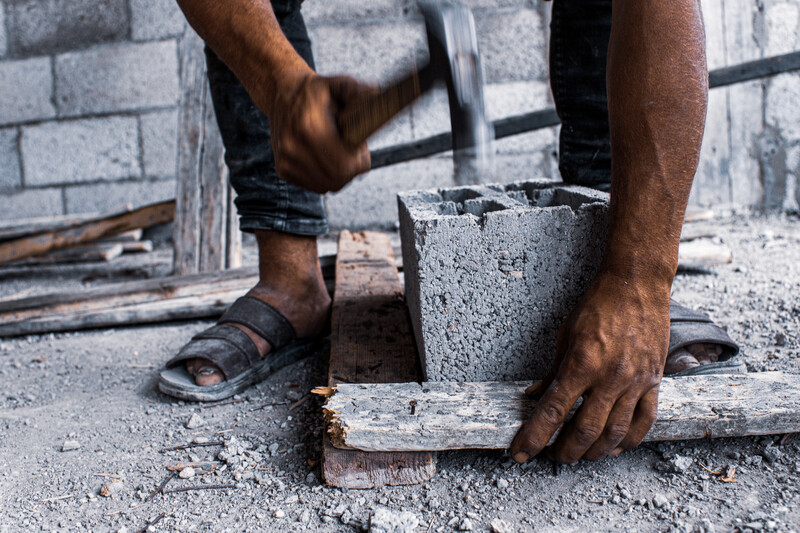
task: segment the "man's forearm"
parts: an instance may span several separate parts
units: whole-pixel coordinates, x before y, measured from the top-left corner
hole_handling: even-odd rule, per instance
[[[612,32],[609,47],[607,77],[612,154],[611,214],[605,266],[613,272],[669,287],[677,267],[677,256],[681,225],[693,178],[697,168],[705,120],[708,90],[704,30],[699,0],[644,1],[638,0],[614,0]]]
[[[306,74],[312,70],[295,51],[284,35],[274,14],[269,0],[177,0],[191,26],[240,79],[262,111],[269,114],[269,108],[282,81],[290,76]]]

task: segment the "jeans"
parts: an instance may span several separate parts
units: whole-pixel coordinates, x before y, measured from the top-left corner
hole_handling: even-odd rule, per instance
[[[562,124],[559,142],[559,170],[564,181],[608,191],[610,187],[611,159],[605,74],[608,42],[611,28],[611,0],[553,0],[550,52],[550,80],[556,108]],[[325,234],[329,231],[322,196],[285,182],[277,176],[270,140],[269,120],[257,108],[238,79],[210,49],[206,48],[207,67],[212,99],[224,146],[231,184],[237,193],[236,204],[242,231],[269,230],[309,236]],[[301,0],[271,0],[281,28],[299,55],[314,69],[310,40],[300,10]]]

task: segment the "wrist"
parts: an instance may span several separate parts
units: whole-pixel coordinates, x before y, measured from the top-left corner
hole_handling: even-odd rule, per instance
[[[636,286],[648,287],[648,290],[669,294],[671,290],[671,285],[677,270],[677,251],[666,250],[662,247],[654,245],[648,246],[635,246],[611,242],[607,247],[599,271],[617,278],[628,284]]]

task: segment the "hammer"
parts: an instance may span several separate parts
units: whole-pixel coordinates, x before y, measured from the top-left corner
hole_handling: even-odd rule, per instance
[[[478,183],[490,160],[490,145],[493,135],[491,124],[486,120],[483,93],[483,81],[473,15],[467,6],[456,2],[421,1],[419,5],[425,22],[430,61],[422,68],[413,70],[399,80],[362,99],[351,103],[338,113],[337,122],[346,144],[355,148],[412,102],[440,81],[444,81],[447,88],[450,111],[455,167],[455,180],[458,185]]]

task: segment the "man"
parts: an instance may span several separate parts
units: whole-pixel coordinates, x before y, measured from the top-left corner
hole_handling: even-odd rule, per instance
[[[659,384],[667,362],[672,373],[715,364],[729,339],[723,338],[719,345],[685,342],[667,354],[670,341],[670,288],[676,269],[681,225],[700,150],[706,112],[707,86],[703,25],[699,0],[554,0],[551,45],[551,85],[561,121],[560,168],[564,181],[611,190],[609,237],[603,262],[594,282],[559,331],[556,363],[550,375],[529,392],[540,398],[537,408],[511,444],[512,457],[522,463],[541,451],[580,396],[584,402],[550,451],[551,458],[565,462],[614,456],[639,444],[655,419]],[[371,88],[345,77],[327,78],[316,75],[298,0],[178,0],[190,23],[207,42],[209,79],[243,230],[256,233],[260,256],[260,280],[247,297],[234,304],[218,324],[189,343],[162,374],[160,388],[170,394],[191,399],[213,399],[234,393],[309,347],[305,341],[323,334],[331,308],[317,259],[316,236],[328,232],[320,193],[337,190],[370,167],[368,148],[346,149],[334,122],[338,108]]]

